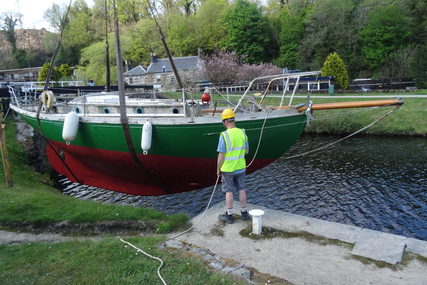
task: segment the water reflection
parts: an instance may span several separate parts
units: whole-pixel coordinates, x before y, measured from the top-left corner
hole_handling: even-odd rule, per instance
[[[337,140],[339,137],[327,136],[303,136],[288,154],[269,166],[248,176],[247,183],[249,202],[275,209],[326,220],[427,240],[427,140],[423,138],[358,137],[349,139],[327,149],[302,157],[291,159],[285,157],[304,152]],[[86,186],[78,186],[63,179],[64,193],[84,199],[144,207],[151,207],[169,213],[183,212],[193,216],[204,210],[214,187],[174,195],[153,197],[144,197],[121,194]],[[222,192],[217,190],[212,203],[224,200]]]

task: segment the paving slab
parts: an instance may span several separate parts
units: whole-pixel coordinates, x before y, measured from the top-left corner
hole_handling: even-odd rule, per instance
[[[420,240],[411,238],[409,238],[406,240],[406,244],[407,246],[406,251],[414,253],[426,258],[427,258],[427,241]]]
[[[328,284],[335,285],[350,284],[354,285],[365,284],[427,285],[427,264],[424,260],[416,258],[404,263],[399,263],[395,265],[381,266],[374,262],[358,259],[352,252],[354,244],[363,236],[363,229],[351,226],[328,222],[269,209],[255,205],[248,205],[248,210],[261,209],[265,211],[263,218],[263,227],[270,226],[276,229],[293,232],[308,232],[330,238],[343,240],[349,243],[321,243],[314,240],[308,240],[301,236],[265,238],[255,240],[241,235],[240,230],[251,227],[251,223],[236,219],[234,224],[224,224],[218,221],[218,215],[224,213],[225,203],[219,203],[210,208],[203,217],[197,216],[191,220],[195,225],[193,230],[177,237],[178,240],[205,248],[214,254],[223,258],[230,259],[256,269],[260,272],[281,278],[295,284]],[[421,252],[425,242],[414,240],[411,245],[414,249],[418,247]],[[402,238],[397,246],[402,247]],[[404,238],[403,243],[409,239]]]
[[[363,229],[358,236],[354,247],[351,254],[355,255],[365,257],[380,261],[383,261],[390,264],[396,264],[401,261],[406,245],[406,237],[385,233],[380,232],[367,229]]]

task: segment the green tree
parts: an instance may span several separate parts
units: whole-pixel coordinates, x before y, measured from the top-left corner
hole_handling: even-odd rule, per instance
[[[50,63],[45,63],[45,65],[44,63],[40,72],[39,71],[38,81],[45,81],[47,77],[50,66]],[[54,68],[51,75],[50,81],[56,81],[60,80],[61,76],[61,74],[56,70],[58,69]]]
[[[238,55],[244,56],[244,61],[251,63],[269,62],[274,56],[273,42],[271,38],[271,32],[267,20],[262,14],[261,9],[254,3],[250,2],[247,0],[237,0],[229,11],[226,12],[223,18],[223,23],[226,31],[226,35],[222,43],[225,48],[230,51],[236,51]]]
[[[397,6],[393,5],[391,5],[384,7],[378,7],[373,9],[368,15],[368,21],[365,27],[360,32],[361,41],[362,43],[361,50],[369,68],[376,69],[382,65],[391,53],[406,45],[411,35],[409,28],[409,20]]]
[[[194,16],[195,20],[194,19],[195,30],[194,39],[198,47],[202,48],[205,52],[210,53],[220,48],[220,43],[222,39],[225,35],[225,30],[222,24],[221,20],[227,8],[226,2],[223,0],[206,0],[202,2],[200,7],[197,11]]]
[[[92,23],[91,9],[89,8],[84,0],[76,0],[70,8],[68,19],[63,19],[64,16],[68,7],[64,6],[61,7],[57,4],[52,4],[52,7],[45,12],[45,17],[53,27],[59,31],[61,29],[61,25],[65,25],[64,32],[59,51],[56,58],[57,62],[66,63],[73,66],[79,62],[80,54],[81,50],[91,44],[94,39],[94,33],[91,25]]]
[[[105,62],[104,45],[106,44],[102,41],[93,44],[88,47],[84,48],[81,53],[80,64],[76,72],[77,74],[77,79],[85,81],[89,80],[93,80],[96,85],[104,85],[106,76],[105,75],[106,71]],[[110,69],[111,73],[111,81],[114,82],[117,78],[117,73],[115,67],[114,54],[114,50],[112,47],[110,50],[110,61],[111,65]]]
[[[281,11],[280,16],[281,31],[279,37],[280,51],[280,55],[277,62],[280,67],[288,67],[292,69],[298,68],[298,64],[300,61],[300,48],[301,42],[304,37],[304,24],[309,4],[307,0],[292,1],[292,4],[284,6]]]
[[[427,88],[427,44],[423,46],[422,46],[417,49],[413,58],[411,62],[411,70],[417,86],[419,88]]]
[[[144,18],[130,28],[125,31],[121,36],[122,48],[123,57],[134,65],[137,65],[142,63],[147,64],[149,63],[150,55],[152,52],[158,56],[164,55],[164,50],[155,24],[153,20],[149,18]],[[114,62],[115,60],[114,53],[112,59]],[[113,43],[113,38],[111,38],[110,43]]]
[[[322,76],[333,76],[335,84],[336,84],[343,89],[347,89],[349,86],[349,78],[347,68],[344,62],[336,52],[332,52],[334,53],[329,54],[325,61],[321,70]]]
[[[118,17],[120,22],[126,25],[130,25],[136,23],[140,18],[140,11],[144,10],[146,0],[116,0],[117,9]]]
[[[410,27],[412,35],[412,39],[411,42],[417,44],[424,44],[427,40],[427,2],[424,0],[402,0],[402,4],[407,10],[406,14],[410,20]]]
[[[168,38],[168,43],[172,52],[176,56],[186,56],[191,55],[197,52],[198,43],[195,39],[196,32],[195,31],[196,24],[195,21],[195,16],[183,14],[178,11],[168,14],[168,28],[167,32]]]
[[[6,15],[3,20],[4,22],[2,29],[3,30],[5,34],[7,39],[11,45],[12,46],[12,50],[15,51],[16,49],[16,45],[15,28],[18,20],[14,15],[10,14],[11,15]]]
[[[61,79],[65,78],[69,78],[72,74],[72,71],[69,65],[67,64],[62,64],[57,68],[56,69],[61,77]]]
[[[310,69],[317,69],[322,65],[323,61],[330,53],[335,51],[339,53],[346,61],[350,61],[354,54],[354,47],[357,41],[357,33],[355,33],[353,23],[353,14],[355,6],[354,1],[350,0],[325,0],[314,2],[313,6],[309,9],[305,23],[304,39],[302,41],[300,52],[301,60],[300,67]]]

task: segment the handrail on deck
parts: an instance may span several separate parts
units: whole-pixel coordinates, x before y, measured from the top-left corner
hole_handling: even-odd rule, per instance
[[[8,89],[10,96],[11,94],[12,102],[14,102],[19,108],[20,106],[20,105],[14,89],[14,88],[8,85]]]
[[[258,77],[252,80],[242,96],[241,97],[238,102],[234,109],[235,112],[239,107],[240,107],[241,103],[251,88],[254,83],[259,80],[268,79],[270,79],[269,83],[267,87],[268,88],[273,81],[281,79],[290,78],[297,78],[297,84],[295,85],[291,99],[291,102],[295,92],[296,88],[299,83],[299,77],[318,75],[322,72],[320,71],[309,71],[309,72],[287,73],[285,74],[273,75]],[[263,99],[265,95],[267,91],[266,90],[263,97]],[[283,93],[283,98],[285,94],[286,93]]]

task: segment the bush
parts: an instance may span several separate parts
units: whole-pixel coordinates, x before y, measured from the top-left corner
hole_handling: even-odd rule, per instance
[[[336,52],[332,52],[334,53],[329,54],[325,61],[321,70],[322,74],[322,76],[333,76],[334,78],[335,84],[339,85],[342,89],[347,89],[349,86],[349,78],[347,68],[344,62]]]

